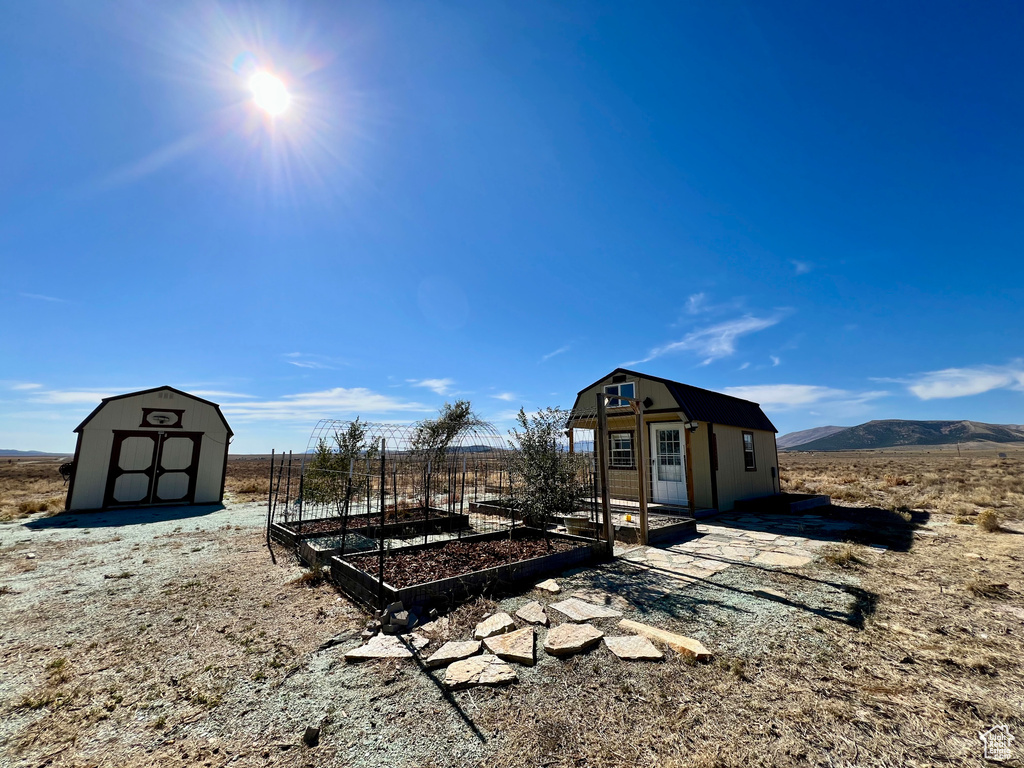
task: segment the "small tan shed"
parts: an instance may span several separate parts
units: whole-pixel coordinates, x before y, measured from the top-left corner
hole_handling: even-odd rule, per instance
[[[76,429],[78,435],[73,468],[65,509],[73,511],[172,504],[206,504],[222,502],[229,442],[233,434],[217,404],[168,386],[106,398]]]

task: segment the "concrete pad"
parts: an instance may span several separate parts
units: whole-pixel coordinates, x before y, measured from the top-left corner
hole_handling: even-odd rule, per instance
[[[451,641],[446,643],[432,655],[425,660],[425,666],[429,668],[441,667],[477,654],[481,649],[481,640],[471,641]]]
[[[620,659],[629,660],[658,660],[663,659],[663,653],[657,649],[649,639],[643,636],[631,635],[632,636],[605,637],[604,642],[611,652]]]
[[[541,603],[537,601],[533,601],[521,607],[516,613],[516,617],[528,623],[544,626],[548,625],[549,621]]]
[[[518,680],[514,668],[494,655],[481,655],[454,662],[447,668],[444,681],[447,686],[456,690],[482,685],[494,686],[510,683]]]
[[[474,633],[474,639],[481,640],[495,635],[513,631],[516,627],[514,621],[507,613],[499,612],[479,623],[476,627]]]
[[[532,667],[535,663],[535,630],[532,626],[515,631],[487,638],[483,642],[489,651],[503,660],[512,661]]]
[[[597,619],[621,617],[622,613],[616,610],[586,602],[574,597],[550,605],[549,607],[558,611],[574,622],[584,622]]]
[[[556,656],[568,656],[588,649],[598,643],[603,636],[603,632],[588,624],[563,624],[549,630],[544,641],[544,648],[547,653]]]
[[[707,661],[711,659],[712,655],[700,641],[655,627],[630,620],[624,620],[619,623],[619,627],[667,645],[680,653],[690,656],[698,661]]]

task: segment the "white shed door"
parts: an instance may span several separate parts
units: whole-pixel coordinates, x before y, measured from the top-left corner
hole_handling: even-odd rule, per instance
[[[681,422],[664,422],[650,424],[651,482],[652,486],[651,501],[657,503],[688,506],[685,466],[685,438],[684,427]]]
[[[135,506],[159,503],[191,503],[194,498],[202,433],[142,431],[115,431],[105,497],[104,507],[130,505]]]

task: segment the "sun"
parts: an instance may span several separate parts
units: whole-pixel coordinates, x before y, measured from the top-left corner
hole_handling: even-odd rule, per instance
[[[290,101],[290,96],[283,82],[278,78],[265,71],[259,71],[252,76],[249,81],[249,87],[253,94],[256,105],[272,116],[281,115],[287,108]]]

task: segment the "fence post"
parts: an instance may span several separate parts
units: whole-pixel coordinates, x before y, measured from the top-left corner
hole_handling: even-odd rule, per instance
[[[380,531],[379,562],[378,607],[382,612],[385,608],[384,601],[384,548],[385,538],[384,534],[385,526],[385,498],[386,480],[385,457],[386,441],[382,436],[380,458],[381,463],[380,486],[380,514],[379,527]],[[369,485],[369,474],[368,476],[368,487]]]
[[[274,461],[275,457],[275,450],[272,449],[270,465],[270,478],[268,486],[268,506],[266,532],[266,542],[271,555],[272,561],[276,562],[271,543],[271,528],[273,520],[272,514],[273,482]]]
[[[603,517],[603,527],[606,540],[611,549],[614,545],[614,528],[612,522],[610,510],[610,496],[608,484],[608,475],[607,456],[608,446],[606,402],[606,397],[603,392],[598,392],[597,397],[598,413],[597,436],[595,443],[595,456],[599,463],[599,475],[601,490],[601,506]]]
[[[639,485],[638,492],[640,523],[640,535],[641,543],[646,546],[648,542],[648,521],[647,484],[649,469],[647,462],[647,453],[645,449],[644,418],[644,406],[642,402],[635,402],[634,407],[636,414],[636,451],[638,466],[638,481]]]

